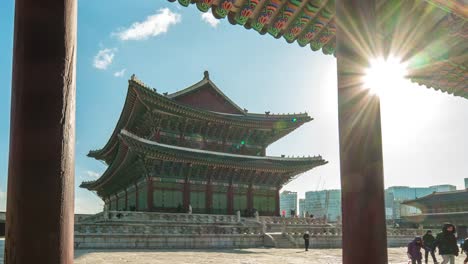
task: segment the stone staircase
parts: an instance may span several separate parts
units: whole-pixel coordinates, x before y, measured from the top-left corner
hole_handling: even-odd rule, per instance
[[[289,238],[287,234],[277,233],[268,233],[273,239],[275,243],[275,247],[278,248],[297,248],[297,245]]]

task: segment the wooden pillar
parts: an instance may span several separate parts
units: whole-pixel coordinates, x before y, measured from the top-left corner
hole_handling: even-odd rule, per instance
[[[253,185],[251,184],[250,183],[247,191],[247,208],[250,213],[252,211],[254,207],[253,190]]]
[[[154,208],[153,203],[153,194],[154,190],[153,181],[152,177],[148,177],[147,180],[147,211],[152,212]]]
[[[74,189],[75,102],[76,21],[77,0],[16,0],[15,7],[14,40],[10,132],[10,143],[7,200],[5,263],[35,263],[39,260],[43,263],[73,263]]]
[[[375,32],[376,19],[375,14],[375,0],[339,0],[337,4],[337,12],[338,26],[337,35],[338,98],[339,110],[339,129],[342,199],[343,241],[343,264],[366,263],[370,262],[378,264],[388,263],[384,198],[383,166],[380,109],[380,102],[378,96],[365,89],[362,81],[365,70],[369,64],[369,59],[379,53],[378,36]]]
[[[210,180],[207,184],[206,188],[206,192],[205,203],[206,213],[212,213],[213,209],[213,187],[211,182]]]
[[[125,189],[125,211],[129,211],[128,206],[128,196],[127,189]]]
[[[135,188],[135,210],[138,211],[139,209],[139,200],[138,196],[139,198],[138,184],[136,183],[134,184]]]
[[[205,203],[206,213],[212,213],[213,209],[213,192],[212,177],[214,173],[215,167],[213,167],[211,172],[210,175],[207,175],[208,177],[206,189]],[[207,172],[208,174],[208,171]]]
[[[230,214],[234,214],[234,189],[232,183],[233,182],[231,182],[228,187],[227,194],[227,213]]]
[[[190,196],[191,189],[190,186],[190,178],[191,164],[189,164],[189,171],[185,177],[185,179],[183,189],[183,206],[186,211],[188,210],[190,203],[191,205]],[[181,170],[183,171],[183,167]]]

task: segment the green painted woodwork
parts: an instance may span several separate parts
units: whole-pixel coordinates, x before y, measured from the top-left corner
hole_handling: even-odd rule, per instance
[[[128,206],[127,210],[136,210],[136,192],[128,192],[127,195],[127,208]]]
[[[183,204],[183,191],[179,190],[155,189],[153,193],[153,205],[155,208],[170,209],[175,209],[182,206]]]
[[[260,195],[256,193],[253,196],[253,207],[258,210],[261,214],[270,213],[274,212],[276,208],[275,203],[275,196],[269,195],[268,196],[264,195]]]
[[[119,197],[118,201],[117,210],[122,211],[126,210],[125,203],[125,196],[121,196],[123,197]]]
[[[138,200],[138,210],[146,210],[148,209],[147,196],[147,187],[146,185],[142,185],[141,188],[139,185]]]
[[[190,204],[192,207],[193,214],[194,213],[205,213],[206,203],[206,198],[205,200],[206,195],[205,192],[196,192],[192,191],[191,193],[190,191]]]
[[[226,214],[227,212],[227,194],[225,193],[219,193],[215,192],[214,194],[213,192],[212,211],[215,214]]]
[[[233,207],[234,211],[238,211],[238,210],[242,212],[246,209],[247,209],[247,198],[246,193],[242,194],[234,194],[234,205]]]

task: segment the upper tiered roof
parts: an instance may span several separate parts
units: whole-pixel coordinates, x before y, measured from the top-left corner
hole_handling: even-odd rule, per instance
[[[468,6],[464,0],[379,0],[377,6],[378,28],[380,35],[375,38],[384,38],[386,43],[391,43],[391,51],[398,52],[397,56],[402,57],[409,63],[409,78],[414,82],[462,97],[468,98]],[[227,18],[231,24],[243,26],[247,29],[253,29],[261,34],[268,34],[276,38],[283,38],[289,43],[297,42],[301,46],[308,46],[314,51],[321,50],[326,54],[334,54],[336,47],[335,35],[336,31],[335,0],[177,0],[181,5],[186,6],[192,3],[202,12],[211,11],[216,18]]]
[[[290,114],[271,114],[267,112],[263,114],[252,114],[242,109],[233,102],[210,80],[207,71],[203,80],[181,91],[171,94],[161,94],[141,82],[133,75],[129,82],[127,97],[122,112],[115,129],[108,142],[102,149],[89,152],[88,156],[104,160],[109,164],[116,154],[118,142],[118,134],[124,128],[145,138],[153,126],[157,126],[157,114],[164,113],[182,119],[187,123],[197,124],[203,127],[211,125],[215,125],[221,129],[228,129],[234,127],[255,134],[262,135],[262,143],[265,147],[294,130],[303,124],[313,119],[306,113]],[[202,96],[206,100],[199,100]],[[135,131],[139,130],[140,134]]]

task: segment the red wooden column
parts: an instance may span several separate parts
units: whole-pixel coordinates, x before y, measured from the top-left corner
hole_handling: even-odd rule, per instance
[[[153,180],[151,176],[147,178],[147,211],[151,212],[151,210],[152,212],[154,207],[153,204],[153,193],[154,191]]]
[[[190,194],[191,190],[190,185],[190,176],[192,164],[188,164],[189,169],[188,170],[187,174],[185,177],[185,179],[183,187],[183,206],[186,211],[187,211],[191,202],[190,199]],[[181,171],[183,171],[182,169]]]
[[[205,203],[206,213],[212,213],[213,205],[213,191],[212,178],[214,174],[216,167],[213,166],[209,172],[209,168],[211,167],[207,167],[206,174],[207,172],[207,183],[206,190]]]
[[[232,215],[232,214],[236,213],[234,211],[234,185],[233,187],[234,177],[235,177],[237,173],[241,173],[241,171],[240,171],[236,169],[232,170],[230,175],[229,176],[229,184],[227,192],[227,213]]]
[[[227,194],[227,213],[230,214],[234,214],[234,188],[231,181],[228,187]]]
[[[205,203],[206,213],[212,213],[213,205],[213,187],[211,181],[209,181],[206,186],[206,190]]]
[[[253,195],[253,185],[251,184],[250,183],[247,191],[247,208],[250,213],[252,211],[254,206]]]
[[[339,0],[336,4],[338,24],[337,35],[338,98],[339,110],[339,126],[342,202],[343,234],[343,264],[374,263],[379,264],[388,263],[387,256],[386,223],[385,218],[383,168],[380,108],[380,99],[363,87],[362,78],[372,56],[379,54],[378,37],[374,28],[376,24],[375,9],[375,0]]]
[[[75,103],[76,20],[77,4],[76,0],[16,0],[15,5],[15,20],[12,85],[10,145],[8,179],[6,229],[5,263],[73,263],[74,186]]]
[[[136,183],[134,183],[135,189],[135,210],[138,211],[139,209],[139,195],[138,184]]]

